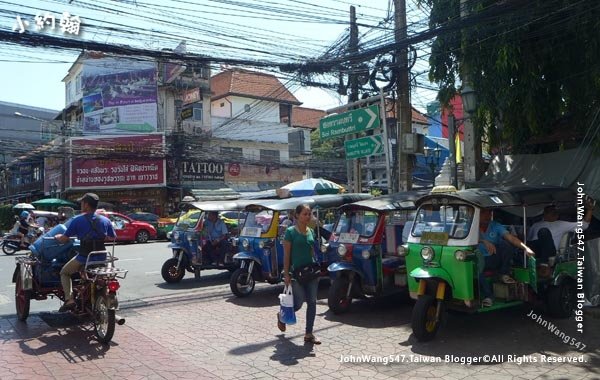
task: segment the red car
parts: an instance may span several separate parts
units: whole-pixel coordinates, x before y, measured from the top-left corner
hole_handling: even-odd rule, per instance
[[[97,210],[97,213],[105,216],[111,220],[117,236],[117,241],[145,243],[152,239],[156,239],[157,235],[157,231],[154,226],[148,223],[134,220],[122,214],[115,212],[101,210]],[[112,239],[107,237],[107,241],[112,241]]]

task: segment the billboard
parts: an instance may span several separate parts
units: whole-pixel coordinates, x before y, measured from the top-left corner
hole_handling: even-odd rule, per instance
[[[157,132],[157,72],[156,63],[130,59],[106,57],[100,58],[85,58],[81,86],[82,91],[83,125],[83,135],[89,135],[147,133]]]
[[[79,157],[72,160],[70,175],[71,188],[75,189],[96,188],[126,188],[161,186],[166,185],[165,170],[165,159],[160,157],[152,157],[153,153],[164,151],[164,136],[160,134],[151,134],[149,135],[135,135],[101,138],[73,138],[71,142],[72,156]],[[84,157],[89,155],[89,159]]]

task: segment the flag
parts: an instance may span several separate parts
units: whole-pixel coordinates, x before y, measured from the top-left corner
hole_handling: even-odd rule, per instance
[[[461,163],[462,161],[462,151],[461,146],[460,133],[456,133],[455,136],[455,157],[456,163]]]

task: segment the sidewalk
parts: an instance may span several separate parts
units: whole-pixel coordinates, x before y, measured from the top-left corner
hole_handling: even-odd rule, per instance
[[[326,310],[326,286],[320,290],[315,333],[324,343],[317,346],[305,346],[303,342],[304,308],[297,314],[299,324],[289,327],[284,335],[275,327],[279,286],[261,286],[250,298],[240,299],[231,296],[227,287],[192,296],[144,300],[119,312],[128,320],[124,326],[117,326],[112,344],[104,345],[94,342],[92,326],[70,325],[68,321],[51,314],[32,315],[26,324],[18,322],[14,317],[0,318],[0,379],[66,379],[75,378],[108,379],[309,379],[318,378],[345,379],[405,379],[418,378],[455,379],[472,378],[477,379],[556,378],[591,379],[600,377],[600,347],[591,343],[600,335],[600,322],[590,319],[585,326],[589,351],[583,364],[555,363],[529,363],[521,365],[508,361],[508,355],[539,357],[540,353],[562,357],[581,354],[523,315],[528,310],[518,310],[469,316],[451,314],[434,342],[418,343],[411,336],[410,319],[412,304],[404,305],[387,302],[355,302],[351,313],[343,316],[333,316]],[[458,363],[426,363],[427,358],[441,359],[450,354],[461,357],[485,354],[505,356],[502,364],[463,365]],[[392,358],[395,363],[342,363],[340,358],[358,357],[363,354]],[[567,332],[573,321],[564,321],[559,327]]]

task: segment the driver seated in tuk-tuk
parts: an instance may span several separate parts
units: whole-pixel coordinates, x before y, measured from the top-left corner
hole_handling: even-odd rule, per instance
[[[522,249],[530,256],[535,256],[534,252],[518,238],[510,234],[504,226],[492,219],[492,211],[489,209],[481,209],[480,215],[479,236],[479,242],[478,249],[481,254],[479,264],[479,281],[481,290],[482,306],[487,307],[492,306],[493,302],[493,292],[485,278],[484,273],[487,270],[493,270],[497,272],[501,280],[505,284],[512,284],[516,282],[510,275],[510,270],[513,253],[503,242],[505,241],[517,248]]]
[[[223,262],[227,245],[228,230],[224,222],[219,217],[217,211],[208,212],[207,218],[204,222],[204,231],[206,232],[207,240],[202,250],[205,263],[211,263],[215,265]],[[197,258],[193,257],[193,261]],[[197,264],[197,261],[192,263]]]

